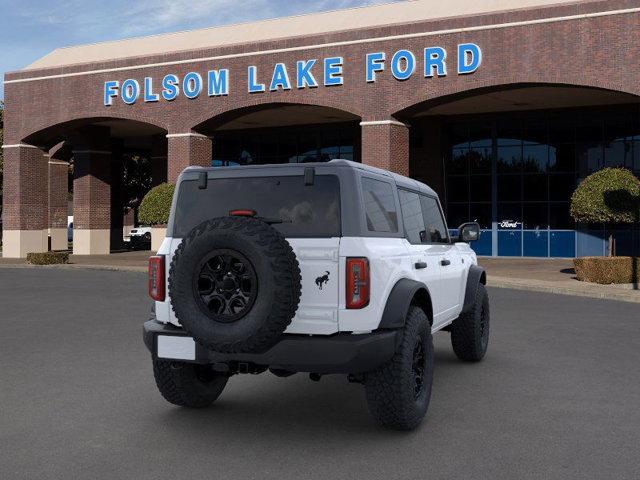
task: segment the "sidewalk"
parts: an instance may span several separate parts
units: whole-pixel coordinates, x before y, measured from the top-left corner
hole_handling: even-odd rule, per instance
[[[633,285],[599,285],[576,281],[572,261],[568,259],[544,259],[498,258],[481,257],[478,262],[487,272],[488,285],[494,287],[562,294],[640,303],[640,290],[633,290]],[[0,258],[0,267],[37,268],[88,268],[114,270],[146,272],[149,251],[129,251],[106,255],[82,256],[70,255],[70,265],[58,265],[42,267],[27,265],[25,260],[7,259]]]
[[[481,257],[478,262],[487,271],[487,282],[489,286],[580,296],[640,303],[640,290],[634,290],[633,285],[602,285],[583,282],[576,280],[572,259],[489,258]]]
[[[148,259],[151,254],[151,251],[124,251],[105,255],[70,255],[69,264],[63,265],[39,266],[28,265],[25,259],[10,259],[0,258],[0,268],[5,267],[44,268],[88,268],[109,270],[132,271],[147,272]]]

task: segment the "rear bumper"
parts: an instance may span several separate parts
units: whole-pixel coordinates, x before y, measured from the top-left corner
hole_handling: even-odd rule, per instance
[[[265,353],[237,353],[231,354],[215,352],[195,343],[195,359],[187,361],[203,364],[226,363],[244,363],[298,372],[331,373],[362,373],[373,370],[391,359],[401,338],[400,330],[389,330],[366,334],[341,333],[325,337],[301,335],[283,334],[280,341]],[[145,344],[152,354],[154,358],[158,358],[158,335],[189,337],[184,330],[171,325],[163,324],[155,320],[150,320],[144,323],[143,335]]]

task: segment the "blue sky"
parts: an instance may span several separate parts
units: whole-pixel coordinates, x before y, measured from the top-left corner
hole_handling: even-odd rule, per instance
[[[45,0],[0,0],[0,76],[6,72],[20,69],[42,56],[59,47],[104,41],[158,33],[184,30],[320,11],[383,3],[387,3],[392,0],[206,0],[201,1],[187,0],[113,0],[109,1],[83,0],[49,1]],[[4,87],[0,83],[0,99],[4,98]]]

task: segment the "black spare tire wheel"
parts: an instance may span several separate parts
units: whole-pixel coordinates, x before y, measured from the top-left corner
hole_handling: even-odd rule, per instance
[[[274,345],[294,317],[300,299],[301,281],[299,265],[291,247],[282,234],[260,219],[246,217],[221,217],[204,222],[193,229],[177,248],[170,266],[169,283],[169,295],[176,316],[185,330],[204,346],[218,352],[262,352]]]

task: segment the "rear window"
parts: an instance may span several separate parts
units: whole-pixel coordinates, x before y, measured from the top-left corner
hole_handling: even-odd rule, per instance
[[[212,218],[227,216],[231,210],[249,209],[257,212],[257,216],[270,219],[279,219],[283,222],[271,224],[286,237],[329,237],[340,236],[340,198],[339,181],[336,175],[316,175],[313,185],[305,186],[303,176],[262,177],[246,178],[209,179],[207,189],[199,189],[197,180],[183,181],[180,185],[174,220],[174,237],[183,238],[197,225]]]
[[[363,196],[367,226],[368,230],[372,232],[390,233],[394,233],[398,231],[398,226],[396,209],[392,186],[389,183],[365,177],[362,181]]]

